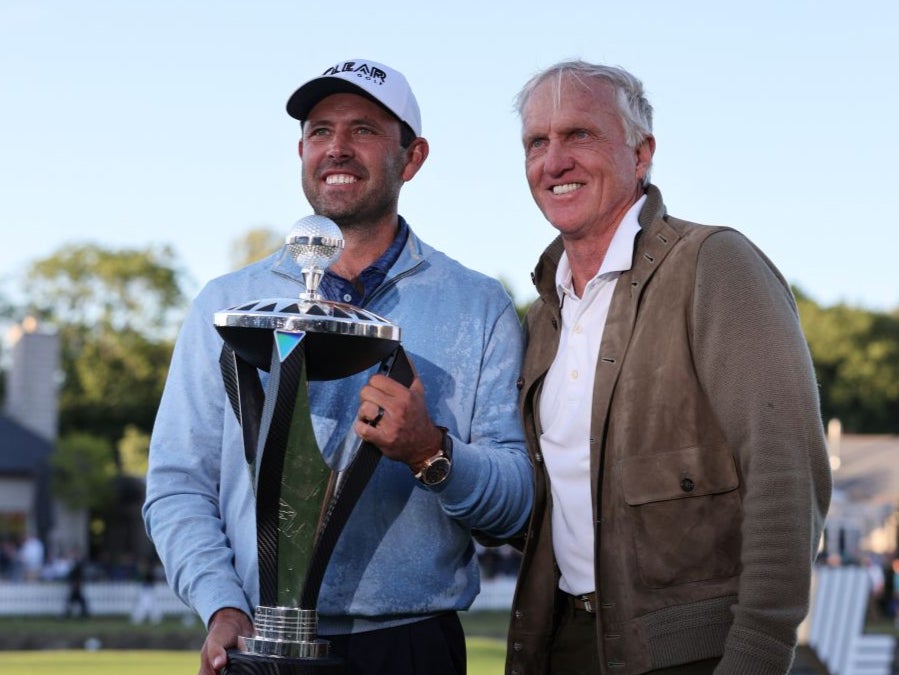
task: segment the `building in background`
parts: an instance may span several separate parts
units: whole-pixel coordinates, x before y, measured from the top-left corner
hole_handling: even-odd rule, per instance
[[[857,562],[868,552],[887,558],[895,557],[899,551],[899,447],[899,436],[843,434],[839,422],[833,419],[828,426],[828,443],[834,482],[834,494],[825,527],[823,550],[827,557],[837,556],[845,562]]]
[[[10,354],[6,382],[6,398],[0,420],[0,541],[21,541],[32,535],[42,541],[47,557],[74,550],[86,551],[88,542],[88,515],[85,511],[73,512],[54,500],[51,493],[50,460],[58,435],[60,368],[60,347],[58,335],[53,331],[43,329],[35,319],[29,318],[11,329],[6,337]]]

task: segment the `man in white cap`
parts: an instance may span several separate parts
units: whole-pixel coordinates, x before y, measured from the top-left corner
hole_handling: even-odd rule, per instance
[[[398,324],[417,377],[409,388],[371,371],[341,380],[309,382],[310,409],[324,460],[335,470],[345,466],[343,437],[350,431],[379,448],[383,456],[344,529],[324,577],[319,602],[319,634],[331,643],[331,653],[346,659],[348,673],[465,673],[465,640],[456,612],[468,608],[480,588],[472,530],[500,539],[522,531],[531,509],[532,478],[516,408],[516,387],[522,351],[520,327],[512,301],[498,282],[466,268],[419,240],[397,210],[401,185],[414,177],[429,154],[416,100],[403,74],[371,60],[355,59],[335,65],[298,88],[287,103],[288,114],[301,121],[302,185],[314,212],[334,220],[342,230],[346,246],[338,261],[326,271],[319,290],[325,298],[363,307]],[[145,521],[174,589],[205,621],[209,630],[201,655],[200,675],[211,675],[226,664],[226,651],[252,632],[251,616],[258,599],[253,492],[244,461],[240,432],[231,415],[217,360],[222,342],[211,323],[214,312],[259,297],[295,297],[305,290],[300,268],[285,248],[262,261],[209,283],[194,302],[179,337],[151,443]]]

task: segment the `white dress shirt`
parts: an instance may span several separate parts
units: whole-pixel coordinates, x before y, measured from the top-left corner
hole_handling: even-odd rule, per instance
[[[562,308],[562,321],[559,348],[544,381],[539,406],[541,428],[540,445],[551,483],[553,543],[556,559],[561,572],[560,589],[575,596],[595,591],[594,538],[589,444],[593,386],[601,339],[619,273],[630,269],[636,236],[640,229],[638,215],[646,198],[644,195],[630,208],[617,228],[598,272],[586,285],[580,298],[574,292],[567,253],[561,256],[556,275],[556,283]]]

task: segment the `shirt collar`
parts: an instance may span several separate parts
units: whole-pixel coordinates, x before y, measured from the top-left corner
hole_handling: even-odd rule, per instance
[[[330,269],[326,270],[318,290],[325,299],[348,303],[360,307],[383,282],[388,272],[398,259],[406,242],[409,232],[409,227],[405,220],[400,216],[398,220],[397,233],[392,243],[379,258],[361,272],[358,281],[361,286],[361,291],[351,282],[333,273]]]
[[[644,193],[627,211],[616,229],[597,274],[586,284],[589,286],[605,275],[612,273],[619,273],[629,270],[632,264],[636,235],[641,229],[638,218],[647,197]],[[560,300],[566,295],[574,295],[572,275],[567,253],[563,252],[559,261],[556,272],[556,285]]]

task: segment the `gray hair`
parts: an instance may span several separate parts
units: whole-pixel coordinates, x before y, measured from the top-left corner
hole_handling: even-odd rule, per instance
[[[614,88],[628,146],[637,149],[652,133],[652,121],[653,109],[646,97],[642,82],[623,68],[589,63],[581,60],[569,60],[560,62],[537,73],[522,87],[515,100],[515,108],[521,118],[534,90],[545,81],[553,79],[555,96],[559,97],[563,78],[568,76],[584,85],[591,80],[599,80],[611,84]],[[650,183],[648,170],[644,180],[644,185]]]

